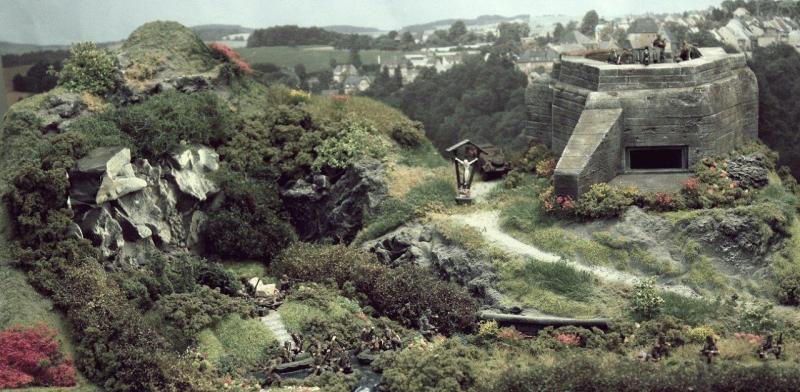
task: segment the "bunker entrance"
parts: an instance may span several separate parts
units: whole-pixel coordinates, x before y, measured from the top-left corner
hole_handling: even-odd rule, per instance
[[[676,146],[672,147],[639,147],[627,149],[628,170],[686,170],[688,167],[686,147]]]

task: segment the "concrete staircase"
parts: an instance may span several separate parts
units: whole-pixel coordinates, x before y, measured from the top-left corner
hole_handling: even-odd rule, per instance
[[[556,167],[554,175],[556,195],[570,195],[574,197],[586,192],[592,184],[609,181],[615,177],[620,160],[621,148],[621,132],[620,119],[623,109],[589,109],[583,111],[577,123]]]

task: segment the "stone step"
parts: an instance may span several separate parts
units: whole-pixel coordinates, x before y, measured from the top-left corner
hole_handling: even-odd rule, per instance
[[[280,345],[283,346],[286,342],[290,342],[290,344],[294,345],[293,341],[291,337],[286,328],[285,324],[282,319],[279,313],[275,310],[271,310],[267,315],[260,318],[262,322],[273,334]]]

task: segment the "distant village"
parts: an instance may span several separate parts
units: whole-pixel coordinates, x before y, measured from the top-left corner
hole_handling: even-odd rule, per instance
[[[620,50],[638,48],[652,45],[655,38],[659,35],[667,42],[666,52],[669,57],[678,51],[683,42],[676,34],[679,29],[697,36],[703,33],[733,50],[744,53],[749,57],[755,47],[765,47],[775,43],[786,43],[800,51],[800,23],[788,17],[761,17],[753,15],[744,8],[739,8],[732,12],[733,16],[724,26],[717,28],[706,28],[711,24],[708,20],[711,11],[696,11],[675,15],[645,16],[617,18],[597,25],[593,35],[586,35],[577,30],[573,30],[567,33],[556,42],[550,42],[543,46],[537,45],[546,35],[528,36],[523,41],[529,46],[521,54],[516,62],[517,68],[526,73],[534,71],[550,71],[553,63],[563,55],[580,55],[597,50]],[[687,42],[692,45],[703,46],[703,42]]]
[[[775,43],[786,43],[800,51],[800,23],[788,17],[774,16],[767,17],[751,14],[746,8],[737,8],[724,26],[716,27],[721,23],[711,23],[712,10],[691,11],[680,14],[627,16],[606,20],[601,19],[592,34],[582,34],[568,18],[560,17],[571,28],[557,39],[552,36],[557,24],[544,25],[532,22],[527,15],[502,22],[467,26],[469,33],[483,41],[462,45],[428,46],[413,52],[398,53],[396,57],[378,58],[379,70],[386,69],[391,77],[402,81],[403,85],[413,82],[426,67],[438,73],[446,71],[463,62],[467,56],[481,54],[483,48],[493,45],[494,38],[499,36],[501,24],[516,23],[530,26],[530,34],[522,39],[522,49],[515,60],[516,68],[527,74],[531,72],[549,72],[554,62],[564,55],[582,55],[594,51],[604,51],[642,48],[651,45],[658,35],[667,42],[666,53],[668,58],[677,53],[684,41],[693,46],[707,46],[709,41],[723,44],[727,50],[745,53],[749,57],[755,47],[765,47]],[[333,69],[333,84],[323,94],[355,94],[367,91],[375,79],[375,75],[363,72],[350,64],[338,64]],[[415,33],[415,43],[424,44],[450,26],[440,25]],[[692,42],[692,37],[704,37],[700,42]]]

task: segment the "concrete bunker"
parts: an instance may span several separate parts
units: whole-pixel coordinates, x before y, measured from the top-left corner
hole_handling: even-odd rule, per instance
[[[678,63],[616,65],[583,57],[564,57],[554,67],[552,75],[532,75],[526,94],[528,117],[527,133],[529,137],[549,147],[560,156],[554,175],[556,194],[578,197],[596,183],[611,182],[617,175],[635,173],[684,172],[704,156],[726,153],[743,143],[757,137],[758,107],[758,89],[756,79],[743,54],[727,54],[720,48],[699,48],[702,57]]]

